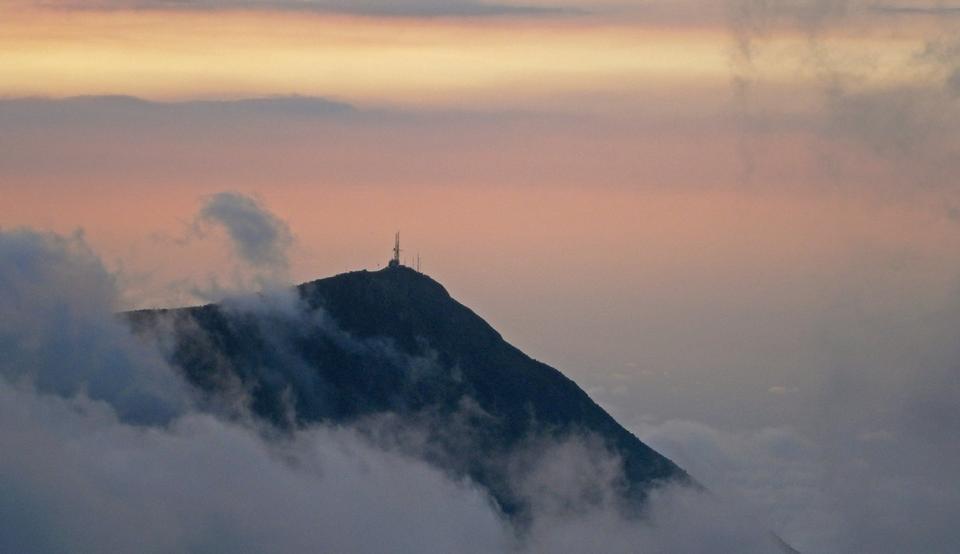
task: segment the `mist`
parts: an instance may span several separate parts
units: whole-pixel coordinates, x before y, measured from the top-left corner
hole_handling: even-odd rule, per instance
[[[414,423],[401,430],[366,420],[361,428],[314,426],[282,434],[254,420],[239,401],[232,410],[210,409],[164,361],[152,342],[135,337],[109,309],[115,305],[115,280],[79,235],[67,238],[22,229],[0,233],[0,282],[3,298],[1,343],[17,356],[6,359],[0,389],[0,432],[6,452],[0,464],[0,512],[4,525],[0,546],[9,551],[60,552],[144,551],[221,552],[236,550],[295,552],[316,549],[359,552],[439,552],[544,551],[579,552],[602,545],[609,552],[634,552],[639,543],[648,551],[708,551],[719,541],[743,552],[777,551],[766,530],[745,518],[731,517],[728,505],[690,487],[663,488],[653,497],[641,520],[625,515],[616,504],[619,460],[583,437],[553,444],[534,442],[513,463],[518,487],[534,507],[532,528],[518,533],[482,490],[465,480],[455,479],[420,460]],[[295,303],[283,295],[231,301],[229,309],[301,318]],[[61,341],[77,329],[84,329],[83,341]],[[120,386],[104,390],[97,384],[105,379]],[[161,414],[146,418],[143,411],[152,407]],[[374,342],[366,348],[389,348]],[[132,397],[140,411],[131,412]]]

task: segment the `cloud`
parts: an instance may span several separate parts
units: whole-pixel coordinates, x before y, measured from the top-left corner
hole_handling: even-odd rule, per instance
[[[532,505],[534,516],[532,524],[522,543],[526,551],[561,553],[607,552],[612,554],[676,552],[706,553],[711,552],[776,553],[785,551],[760,520],[751,518],[736,505],[702,490],[682,485],[670,485],[653,490],[641,518],[630,517],[619,503],[622,471],[619,459],[609,454],[600,444],[588,436],[556,442],[531,442],[512,462],[514,469],[513,478],[522,496]]]
[[[730,78],[733,103],[733,118],[737,126],[738,152],[741,165],[740,180],[745,184],[752,184],[756,176],[762,146],[758,139],[761,135],[761,131],[769,128],[767,112],[760,102],[759,89],[764,76],[757,62],[767,39],[776,36],[777,32],[785,27],[799,27],[813,40],[820,32],[827,20],[847,14],[850,1],[846,0],[726,0],[727,23],[732,39],[732,47],[729,54],[731,74]]]
[[[408,457],[375,449],[351,431],[317,427],[281,439],[251,423],[225,421],[197,411],[174,371],[139,342],[110,310],[116,305],[115,280],[79,236],[67,238],[25,230],[0,232],[0,439],[6,452],[0,461],[0,550],[5,552],[208,551],[300,552],[317,549],[358,552],[487,552],[504,550],[509,534],[484,494],[469,484],[450,481],[437,470]],[[144,418],[146,410],[157,410],[160,405],[166,418]]]
[[[809,80],[798,89],[815,111],[809,116],[817,125],[814,148],[821,165],[838,184],[864,166],[864,152],[892,166],[886,171],[899,188],[943,188],[951,185],[960,145],[955,138],[960,132],[960,105],[957,101],[952,77],[960,66],[955,40],[942,38],[956,36],[955,18],[939,17],[934,25],[912,29],[924,46],[905,59],[877,54],[846,53],[837,38],[858,38],[896,32],[899,20],[872,15],[953,15],[956,6],[920,4],[879,5],[857,0],[776,0],[772,1],[730,0],[730,29],[734,46],[731,61],[736,114],[741,125],[745,164],[749,169],[761,147],[759,129],[765,129],[769,106],[764,105],[759,90],[767,76],[757,61],[765,55],[775,58],[779,55],[770,40],[786,30],[797,30],[806,36],[806,50],[795,72]],[[796,63],[794,52],[789,63]]]
[[[947,79],[946,84],[947,87],[950,92],[955,95],[960,96],[960,67],[953,70]]]
[[[83,394],[92,399],[109,403],[126,422],[153,423],[168,421],[184,409],[185,403],[179,381],[168,371],[159,354],[139,343],[110,311],[116,306],[117,292],[114,279],[87,246],[80,233],[68,238],[26,230],[0,231],[0,353],[0,374],[11,382],[34,387],[39,391],[65,395]]]
[[[792,551],[764,530],[760,519],[751,519],[730,504],[706,493],[683,487],[668,487],[653,494],[650,500],[650,507],[641,521],[626,519],[611,509],[597,509],[571,517],[544,517],[536,520],[529,543],[531,552],[550,552],[576,554],[587,552],[608,552],[614,554],[687,552],[691,553],[732,552],[747,554],[779,554]]]
[[[49,6],[65,9],[98,10],[192,10],[201,11],[234,10],[296,11],[355,15],[377,17],[403,17],[420,18],[451,17],[550,16],[579,14],[583,12],[572,8],[521,4],[485,2],[474,0],[101,0],[93,2],[79,2],[67,0],[48,2]]]
[[[922,435],[914,436],[895,430],[855,431],[848,419],[832,423],[840,429],[831,431],[828,423],[818,434],[793,428],[767,428],[754,431],[718,429],[702,423],[676,420],[639,428],[641,438],[700,476],[705,484],[726,498],[739,499],[746,509],[779,530],[783,537],[802,552],[861,552],[894,553],[907,551],[954,552],[960,545],[960,533],[949,519],[960,504],[960,492],[943,484],[955,481],[955,470],[943,465],[960,453],[947,437],[957,431],[952,423],[934,442],[925,434],[945,420],[944,415],[924,420]],[[954,407],[960,398],[954,386],[949,394]],[[903,423],[891,422],[895,428],[913,417],[903,411]]]
[[[298,95],[280,96],[269,96],[227,100],[195,100],[162,102],[126,95],[84,95],[61,98],[33,97],[5,98],[1,100],[5,116],[23,120],[69,116],[72,120],[85,115],[94,118],[116,115],[147,117],[153,115],[164,118],[173,117],[211,117],[234,116],[238,114],[265,114],[277,116],[288,115],[300,117],[346,115],[357,111],[351,104],[323,97]]]
[[[120,551],[155,552],[300,552],[320,550],[338,552],[503,552],[509,535],[482,493],[471,487],[451,482],[440,473],[415,460],[373,449],[351,432],[320,428],[301,433],[291,440],[268,442],[244,427],[195,413],[180,418],[168,429],[138,430],[122,424],[106,409],[78,401],[36,396],[0,385],[0,432],[6,452],[0,463],[0,512],[3,516],[0,549],[6,552],[97,552]]]
[[[829,115],[825,129],[829,136],[855,141],[866,146],[880,155],[896,157],[902,161],[915,160],[928,163],[928,155],[943,148],[951,149],[957,146],[952,139],[954,131],[958,128],[958,112],[949,99],[944,97],[938,89],[928,90],[907,87],[893,87],[878,91],[855,92],[837,88],[827,93],[825,105]]]
[[[287,252],[293,241],[293,236],[286,222],[274,215],[255,198],[236,192],[222,192],[209,197],[201,208],[198,219],[203,222],[215,224],[224,228],[235,252],[244,262],[257,269],[263,269],[273,272],[285,273],[289,264]]]
[[[5,446],[0,462],[0,550],[16,552],[226,552],[297,552],[321,550],[343,552],[580,552],[600,546],[606,552],[666,551],[708,552],[718,544],[742,552],[777,551],[754,523],[741,521],[697,490],[663,489],[653,497],[643,520],[622,515],[617,503],[620,463],[588,439],[531,443],[514,475],[517,487],[538,508],[529,531],[519,533],[497,512],[487,494],[467,481],[455,480],[417,458],[417,445],[373,441],[369,432],[347,427],[316,426],[282,434],[243,417],[222,418],[198,408],[185,388],[174,388],[182,407],[166,420],[136,422],[127,416],[125,395],[88,393],[106,368],[130,391],[154,391],[157,380],[176,377],[175,371],[152,358],[113,356],[100,345],[135,347],[138,341],[116,324],[110,309],[115,304],[113,278],[78,237],[66,238],[25,231],[0,232],[0,294],[3,325],[0,334],[4,365],[0,380],[0,440]],[[48,388],[42,380],[23,377],[62,374],[76,380],[75,386]],[[296,314],[297,306],[278,300],[267,311]],[[63,340],[62,331],[75,332],[84,328],[83,340]]]
[[[960,534],[948,515],[960,508],[960,490],[943,484],[955,482],[957,470],[948,461],[960,457],[960,361],[953,337],[960,318],[957,299],[939,303],[933,314],[916,307],[922,301],[914,296],[900,308],[877,308],[883,301],[879,297],[858,299],[856,309],[874,313],[851,316],[820,316],[824,339],[803,349],[821,348],[823,359],[806,358],[801,370],[811,379],[808,387],[790,394],[802,408],[788,423],[757,428],[748,425],[722,425],[683,420],[636,424],[633,429],[641,439],[680,464],[721,497],[741,500],[750,513],[759,514],[792,545],[805,552],[952,552],[960,548]],[[778,402],[792,402],[781,396]]]
[[[0,549],[41,553],[62,551],[215,552],[232,551],[292,553],[316,550],[365,553],[526,552],[582,553],[600,550],[611,553],[654,552],[712,552],[717,545],[739,552],[778,552],[768,537],[715,499],[689,489],[668,489],[657,492],[645,521],[625,518],[612,506],[597,507],[577,513],[546,513],[537,518],[529,533],[518,538],[493,509],[484,494],[468,483],[457,483],[423,463],[400,454],[380,450],[349,429],[313,428],[286,440],[268,441],[246,428],[204,414],[187,414],[165,429],[137,429],[123,424],[105,407],[77,400],[37,396],[0,384],[0,433],[8,453],[0,461],[0,529]],[[551,502],[566,492],[564,482],[545,480],[571,477],[567,468],[589,470],[598,453],[586,454],[579,444],[557,445],[568,454],[550,463],[561,474],[550,473],[539,482],[557,487],[548,491]],[[592,479],[594,474],[580,473],[579,482]]]
[[[960,6],[954,5],[945,5],[939,4],[924,4],[920,5],[900,4],[880,4],[869,7],[873,11],[887,15],[911,15],[934,16],[953,16],[960,15]]]

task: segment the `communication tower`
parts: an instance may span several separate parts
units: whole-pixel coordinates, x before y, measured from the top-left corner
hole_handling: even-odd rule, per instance
[[[400,234],[398,231],[395,236],[395,244],[393,250],[393,257],[389,262],[388,267],[396,267],[400,266],[400,255],[401,251],[400,244]]]

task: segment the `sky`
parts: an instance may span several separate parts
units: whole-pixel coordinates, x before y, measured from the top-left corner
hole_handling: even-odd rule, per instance
[[[960,536],[945,515],[960,509],[960,495],[944,484],[955,481],[959,420],[960,228],[960,4],[933,0],[685,0],[484,2],[477,0],[106,0],[93,2],[0,0],[0,233],[28,228],[89,249],[108,272],[114,309],[190,305],[235,293],[385,265],[398,229],[409,264],[419,253],[424,271],[487,320],[513,344],[571,376],[620,422],[707,484],[765,518],[773,530],[804,552],[948,552],[960,549]],[[9,407],[28,398],[4,390]]]

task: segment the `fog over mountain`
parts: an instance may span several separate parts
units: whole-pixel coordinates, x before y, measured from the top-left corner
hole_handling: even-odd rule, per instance
[[[82,233],[63,236],[26,229],[0,231],[0,411],[0,433],[6,454],[0,461],[0,550],[48,552],[269,550],[299,552],[319,544],[345,551],[783,552],[770,530],[808,551],[895,552],[921,545],[926,552],[948,552],[958,539],[949,516],[958,499],[946,460],[956,456],[957,359],[951,331],[960,313],[956,300],[907,326],[883,326],[883,319],[865,318],[853,330],[841,311],[821,314],[835,346],[812,366],[822,383],[811,397],[821,422],[752,429],[690,419],[636,420],[623,394],[607,388],[590,391],[621,423],[614,421],[573,382],[508,345],[493,329],[429,277],[405,267],[353,272],[288,288],[260,260],[284,260],[293,244],[289,227],[255,198],[229,193],[205,197],[192,225],[207,226],[184,241],[225,240],[237,263],[228,287],[201,292],[228,295],[216,304],[187,309],[118,313],[122,280],[89,246]],[[768,394],[786,399],[799,392],[783,385]]]
[[[222,304],[177,311],[142,311],[128,315],[139,332],[169,343],[171,361],[207,396],[206,401],[217,405],[223,397],[247,403],[242,408],[281,427],[302,427],[322,423],[376,427],[371,433],[406,449],[411,439],[426,458],[459,479],[468,478],[487,489],[505,514],[519,520],[529,519],[534,502],[526,499],[511,473],[518,472],[525,483],[544,450],[569,440],[584,441],[588,451],[606,451],[622,465],[623,477],[611,473],[609,486],[622,489],[625,510],[640,506],[650,490],[663,483],[691,481],[683,471],[650,449],[617,424],[579,388],[554,369],[529,358],[505,342],[487,323],[451,298],[441,285],[412,269],[397,265],[375,272],[355,272],[301,285],[286,299],[236,299]],[[583,501],[590,504],[592,492],[585,488]]]
[[[235,297],[218,308],[116,315],[117,281],[79,235],[65,237],[23,229],[0,232],[0,294],[2,298],[0,430],[6,453],[0,461],[0,550],[39,552],[299,551],[319,549],[356,552],[635,551],[781,551],[768,531],[723,500],[692,484],[683,472],[623,430],[570,381],[508,346],[470,345],[475,340],[499,342],[499,336],[428,278],[404,267],[346,275],[305,285],[294,292]],[[158,341],[138,339],[128,328],[127,318]],[[456,344],[463,346],[460,361],[450,359]],[[530,378],[529,389],[513,389]]]

